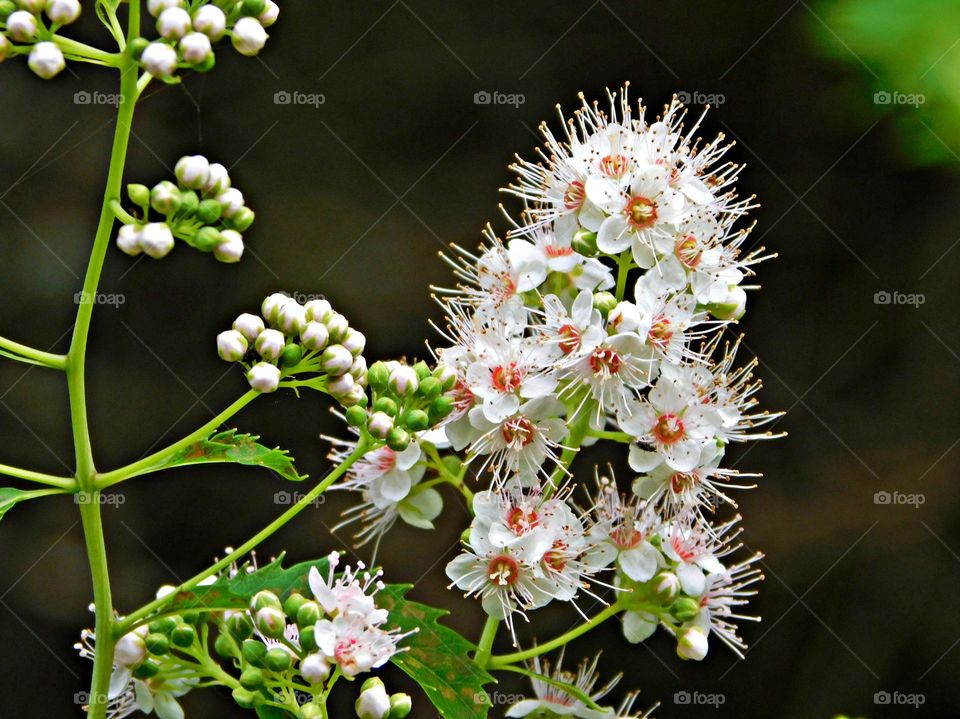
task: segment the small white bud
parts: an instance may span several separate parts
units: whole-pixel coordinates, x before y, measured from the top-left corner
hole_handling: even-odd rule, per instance
[[[155,599],[161,599],[175,592],[177,587],[167,584],[165,585],[161,585],[157,590],[155,594]]]
[[[186,35],[180,40],[179,47],[181,55],[185,61],[195,65],[202,63],[209,57],[212,51],[211,40],[205,35],[198,32],[193,32]]]
[[[27,42],[33,39],[37,30],[37,21],[35,17],[32,13],[25,10],[13,11],[7,18],[6,23],[7,34],[14,40],[18,42]]]
[[[134,224],[128,224],[121,227],[118,233],[117,240],[117,245],[119,249],[129,256],[137,256],[141,254],[143,250],[140,243],[140,227]]]
[[[457,374],[455,369],[446,363],[438,364],[434,375],[441,383],[445,387],[453,383],[457,380]]]
[[[148,0],[147,4],[148,10],[151,16],[156,17],[160,15],[165,10],[169,8],[183,7],[183,0]]]
[[[127,668],[135,666],[141,663],[146,658],[146,647],[142,637],[132,631],[119,639],[115,644],[113,661],[119,666]]]
[[[305,310],[300,304],[292,300],[283,304],[280,308],[277,314],[277,325],[283,332],[289,335],[299,335],[300,331],[306,326],[307,322]]]
[[[314,653],[305,657],[301,662],[299,670],[300,675],[312,685],[318,684],[326,680],[330,673],[330,667],[325,657],[319,653]]]
[[[214,255],[219,262],[230,263],[237,263],[241,258],[244,251],[244,245],[242,237],[239,233],[233,230],[224,230],[220,233],[221,241],[214,249]]]
[[[308,321],[301,331],[300,336],[301,342],[306,349],[315,351],[324,349],[329,338],[329,332],[324,324],[314,321]]]
[[[167,255],[174,247],[175,243],[174,238],[168,226],[164,223],[148,223],[142,229],[140,235],[140,245],[144,253],[155,259],[160,259]]]
[[[235,23],[231,39],[234,47],[240,54],[247,56],[254,56],[265,46],[268,36],[264,28],[256,18],[248,17],[242,17]]]
[[[355,709],[359,719],[386,719],[390,712],[391,708],[389,696],[386,691],[384,686],[381,681],[380,683],[373,683],[361,692],[355,704]]]
[[[176,51],[168,44],[160,42],[152,42],[145,48],[141,56],[141,62],[147,71],[153,76],[159,78],[169,77],[176,71],[178,60]]]
[[[374,436],[383,440],[394,426],[394,420],[390,416],[383,412],[374,412],[370,417],[368,424],[368,431]]]
[[[193,27],[199,32],[204,34],[212,41],[216,41],[222,38],[226,27],[226,18],[224,12],[219,8],[214,5],[203,5],[194,12],[193,19]]]
[[[275,391],[278,387],[280,379],[280,372],[279,368],[266,362],[260,362],[251,367],[247,374],[247,378],[251,388],[264,393],[269,393]]]
[[[65,60],[62,52],[58,46],[52,42],[46,41],[35,44],[29,53],[28,65],[35,74],[44,79],[51,79],[62,71],[65,67]]]
[[[345,407],[350,407],[361,403],[365,398],[365,394],[363,386],[359,383],[355,383],[347,393],[338,396],[337,398],[341,405]]]
[[[353,356],[347,349],[340,345],[335,344],[327,347],[324,351],[321,357],[321,365],[325,372],[333,376],[338,376],[348,372],[353,363]]]
[[[236,330],[230,330],[219,333],[217,337],[217,343],[218,353],[221,359],[228,362],[235,362],[241,360],[248,348],[248,342],[245,336],[240,332]]]
[[[368,370],[366,360],[362,355],[356,357],[349,371],[358,383],[366,385],[366,378]]]
[[[77,20],[81,13],[81,6],[79,0],[47,0],[45,10],[48,17],[53,23],[62,26],[70,24]]]
[[[310,300],[305,304],[305,308],[307,315],[307,319],[311,321],[324,322],[329,318],[332,313],[332,305],[326,300],[322,299]]]
[[[388,384],[391,390],[401,397],[416,392],[419,386],[419,381],[416,373],[411,366],[402,365],[391,372]]]
[[[255,343],[255,349],[264,358],[270,360],[275,360],[279,358],[284,348],[286,341],[282,332],[274,329],[266,329],[257,336]]]
[[[206,196],[216,197],[229,188],[231,183],[227,169],[221,163],[212,163],[209,167],[209,175],[208,180],[203,189]]]
[[[706,633],[700,626],[691,626],[679,631],[678,636],[677,653],[680,658],[689,660],[700,661],[704,659],[708,652],[708,638]]]
[[[336,397],[349,393],[356,384],[353,376],[348,372],[330,380],[326,386],[330,394]]]
[[[361,354],[365,348],[366,342],[365,335],[356,330],[349,328],[345,336],[340,343],[349,350],[355,357]]]
[[[262,302],[261,313],[268,323],[272,325],[276,323],[278,313],[282,305],[292,300],[290,297],[282,293],[273,293]]]
[[[162,181],[154,186],[150,193],[150,203],[152,208],[161,214],[168,215],[175,212],[179,207],[182,201],[181,195],[179,190],[172,182],[166,181]]]
[[[244,198],[242,193],[236,188],[228,188],[219,195],[216,199],[221,204],[223,217],[230,219],[244,206]]]
[[[332,312],[324,322],[330,332],[331,338],[335,341],[339,341],[346,336],[349,329],[349,323],[346,317],[340,313]]]
[[[178,40],[186,35],[191,29],[191,19],[189,13],[184,9],[177,7],[163,10],[157,20],[157,30],[161,37],[170,40]]]
[[[209,161],[202,155],[182,156],[175,165],[175,174],[179,182],[186,187],[194,190],[201,189],[206,183],[209,177],[210,167]]]
[[[266,0],[265,8],[262,13],[258,16],[258,20],[263,27],[268,27],[272,25],[277,21],[280,11],[279,6],[272,0]]]
[[[43,8],[45,3],[44,0],[15,0],[18,7],[33,14],[39,13]]]
[[[250,342],[255,342],[258,337],[265,329],[265,325],[263,319],[256,315],[249,313],[243,313],[237,317],[232,326],[233,329],[239,332]]]
[[[8,56],[12,48],[12,43],[8,40],[6,36],[0,33],[0,62],[3,62]]]

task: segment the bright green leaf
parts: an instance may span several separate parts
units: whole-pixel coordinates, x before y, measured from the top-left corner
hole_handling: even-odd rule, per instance
[[[16,503],[30,499],[53,494],[60,494],[62,490],[52,489],[45,489],[25,491],[13,488],[0,488],[0,518],[2,518],[8,510],[12,508]]]
[[[258,443],[259,436],[238,433],[233,429],[216,434],[192,444],[161,465],[157,469],[204,463],[236,463],[267,468],[276,472],[285,479],[293,481],[303,481],[308,475],[299,475],[294,466],[294,460],[287,451],[277,448],[271,449]]]

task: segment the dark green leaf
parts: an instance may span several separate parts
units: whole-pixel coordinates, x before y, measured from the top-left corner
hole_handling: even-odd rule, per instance
[[[259,436],[238,433],[232,429],[212,435],[187,447],[157,469],[186,465],[215,462],[224,462],[263,467],[275,471],[286,480],[299,481],[306,479],[307,475],[299,475],[294,466],[294,461],[287,451],[277,448],[271,449],[258,443]]]
[[[397,626],[404,631],[418,630],[402,642],[408,649],[395,655],[391,661],[421,686],[441,717],[445,719],[481,719],[487,716],[491,702],[483,686],[497,681],[474,662],[471,656],[476,649],[474,644],[453,630],[439,623],[438,619],[449,612],[405,599],[404,595],[410,589],[410,585],[389,585],[377,595],[377,604],[390,612],[390,626]]]

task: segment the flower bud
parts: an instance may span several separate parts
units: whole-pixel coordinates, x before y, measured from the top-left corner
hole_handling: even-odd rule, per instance
[[[321,356],[321,365],[324,371],[333,376],[338,376],[348,372],[353,362],[353,357],[351,353],[341,345],[334,344],[327,347]]]
[[[27,11],[33,14],[37,14],[40,13],[44,6],[46,0],[16,0],[16,4],[23,10]]]
[[[217,200],[221,205],[223,218],[228,218],[233,217],[244,205],[244,198],[242,193],[236,188],[227,188],[217,196]]]
[[[731,286],[727,297],[721,302],[708,304],[707,309],[716,318],[722,320],[739,320],[745,313],[747,299],[746,292],[740,286]]]
[[[412,367],[416,374],[419,382],[431,375],[431,370],[428,364],[422,360],[415,363]]]
[[[13,46],[4,34],[0,33],[0,62],[3,62],[8,56]]]
[[[286,341],[282,332],[274,329],[264,329],[257,337],[255,341],[255,349],[264,359],[271,360],[277,360],[283,351]]]
[[[144,253],[154,259],[160,259],[167,255],[174,247],[175,242],[172,234],[168,226],[164,223],[149,223],[144,225],[140,233],[140,245]]]
[[[168,635],[177,626],[178,622],[176,618],[171,616],[167,616],[153,621],[148,624],[148,632],[152,634],[158,633]]]
[[[261,307],[261,313],[268,323],[272,325],[275,324],[280,308],[284,303],[291,301],[291,298],[284,294],[280,293],[273,293],[264,300]]]
[[[280,359],[280,364],[285,368],[291,368],[299,364],[303,356],[303,351],[299,344],[292,343],[288,343],[281,354]]]
[[[177,70],[178,59],[176,51],[168,44],[161,42],[151,42],[143,51],[140,61],[149,74],[160,79],[170,77]]]
[[[53,42],[46,41],[35,44],[28,55],[28,66],[35,74],[43,79],[51,79],[62,71],[66,66],[63,54],[59,47]]]
[[[317,704],[311,703],[300,705],[299,714],[299,719],[321,719],[324,715],[324,710],[320,708]]]
[[[154,633],[149,635],[145,638],[144,642],[148,652],[156,656],[161,656],[165,655],[169,652],[170,644],[168,637],[160,633]]]
[[[385,439],[390,431],[393,429],[394,422],[392,417],[382,411],[377,411],[372,414],[368,421],[367,428],[371,435],[379,439]]]
[[[375,411],[383,412],[391,417],[395,417],[398,410],[396,402],[392,399],[388,397],[381,397],[376,400],[373,407]]]
[[[267,393],[275,391],[278,387],[280,379],[280,370],[275,366],[266,362],[260,362],[251,367],[247,374],[247,378],[251,388],[260,392]]]
[[[215,42],[222,38],[226,27],[226,18],[224,12],[218,7],[211,4],[200,6],[194,13],[193,18],[193,26],[195,30],[207,36],[210,40]]]
[[[192,218],[195,214],[199,206],[199,198],[196,192],[192,190],[181,191],[181,204],[176,217]]]
[[[13,0],[0,0],[0,20],[4,20],[13,12],[17,9],[17,7]]]
[[[286,626],[286,618],[282,610],[270,606],[266,606],[256,612],[255,619],[255,624],[258,630],[265,636],[275,638],[282,636]]]
[[[244,688],[252,691],[260,688],[264,682],[264,677],[263,673],[259,668],[253,667],[249,667],[241,673],[239,679],[240,685]]]
[[[132,672],[132,676],[137,679],[144,680],[150,679],[158,674],[160,670],[160,664],[154,660],[150,659],[147,659]]]
[[[274,672],[282,672],[288,670],[292,664],[292,657],[289,651],[282,647],[276,647],[268,651],[264,658],[264,663],[267,669]]]
[[[652,585],[653,590],[657,597],[664,604],[672,604],[676,599],[680,591],[680,582],[678,577],[674,573],[667,571],[662,571],[653,578]]]
[[[443,389],[441,382],[435,377],[431,375],[421,380],[418,389],[418,394],[431,401],[439,397]]]
[[[183,0],[147,0],[147,8],[151,16],[156,17],[160,15],[165,9],[183,6]]]
[[[318,603],[312,600],[306,600],[298,609],[296,613],[296,623],[301,629],[312,626],[323,617],[323,613]]]
[[[201,64],[209,57],[212,52],[211,40],[204,34],[199,32],[187,33],[180,41],[179,46],[180,54],[185,61],[193,65]]]
[[[272,0],[266,0],[264,10],[257,16],[260,23],[263,27],[269,27],[275,23],[278,18],[280,11],[280,9],[276,2]]]
[[[130,256],[138,256],[143,251],[140,242],[140,227],[135,224],[122,225],[118,232],[117,241],[117,247],[126,254]]]
[[[37,31],[37,20],[33,14],[25,10],[17,10],[8,16],[6,22],[6,31],[10,38],[18,42],[27,42],[33,39]]]
[[[386,388],[390,374],[389,370],[382,361],[376,361],[368,370],[368,382],[371,387],[377,391],[382,391]]]
[[[354,427],[359,427],[364,425],[367,420],[367,413],[365,408],[358,406],[351,406],[345,413],[345,418],[349,426]]]
[[[203,188],[205,196],[212,197],[217,197],[231,187],[231,181],[227,170],[221,163],[211,163],[209,170],[210,170],[207,184]]]
[[[130,632],[119,639],[115,644],[113,662],[119,666],[124,667],[131,667],[141,663],[146,658],[146,646],[143,637],[136,632]]]
[[[582,228],[574,233],[571,243],[571,246],[574,251],[586,257],[594,257],[598,254],[598,250],[596,242],[598,234]]]
[[[304,306],[308,320],[323,323],[330,317],[333,311],[330,303],[324,299],[317,299],[307,302]]]
[[[349,328],[342,339],[341,344],[347,349],[356,357],[361,354],[365,348],[366,342],[365,336],[359,331]]]
[[[185,36],[191,29],[191,19],[189,13],[185,10],[176,6],[175,8],[168,8],[162,11],[157,20],[157,30],[161,37],[168,40],[177,40]]]
[[[81,12],[81,8],[79,0],[47,0],[45,10],[48,17],[53,23],[62,26],[70,24],[77,20]]]
[[[701,661],[707,656],[709,646],[707,634],[704,629],[698,626],[691,626],[683,629],[678,632],[677,654],[681,658],[687,660]]]
[[[314,685],[323,682],[329,675],[330,671],[330,667],[325,657],[317,652],[306,656],[301,662],[299,671],[301,675],[309,684]]]
[[[183,623],[175,627],[171,633],[170,637],[173,644],[178,647],[183,648],[190,648],[196,640],[197,636],[196,630],[189,624]]]
[[[196,216],[199,221],[207,225],[211,225],[219,221],[222,213],[222,209],[220,205],[216,200],[210,199],[205,199],[200,202],[197,208]]]
[[[243,358],[248,348],[248,341],[244,335],[240,332],[235,330],[230,330],[219,333],[217,337],[217,347],[220,358],[228,362],[236,362]]]
[[[419,381],[415,370],[410,366],[402,365],[391,372],[388,384],[389,388],[397,395],[401,397],[411,394],[417,391],[419,385]]]
[[[428,414],[431,426],[435,425],[450,415],[454,408],[454,400],[447,396],[440,396],[432,403],[428,409]]]
[[[151,41],[141,37],[131,39],[128,43],[125,51],[128,57],[138,62],[141,60],[144,51]]]
[[[236,640],[241,642],[251,636],[253,632],[253,624],[246,613],[238,612],[232,612],[226,620],[226,625],[230,635]]]
[[[385,719],[389,716],[391,708],[390,698],[386,691],[382,681],[375,677],[364,682],[360,694],[354,705],[358,719]]]
[[[247,639],[242,642],[241,651],[243,657],[246,662],[256,667],[262,667],[264,658],[266,654],[267,650],[266,646],[260,641],[256,639]]]
[[[321,350],[325,347],[329,338],[329,332],[324,324],[314,321],[308,321],[299,334],[303,346],[310,350],[316,351]]]
[[[420,410],[413,410],[406,414],[405,421],[406,426],[410,431],[417,432],[425,430],[430,426],[430,424],[427,412]]]
[[[223,240],[220,231],[213,227],[201,227],[196,233],[193,240],[195,247],[199,250],[205,252],[213,252]]]
[[[324,322],[330,333],[331,341],[339,343],[346,335],[349,330],[349,322],[345,316],[336,312],[332,312]]]
[[[677,619],[682,622],[690,621],[696,617],[699,610],[699,602],[693,598],[687,597],[681,597],[674,602],[670,608],[671,614]]]
[[[263,697],[261,693],[245,689],[242,687],[236,687],[231,693],[234,700],[240,708],[249,709],[255,708],[259,704],[263,704]]]
[[[240,13],[245,16],[258,16],[265,8],[265,0],[241,0],[240,5]]]
[[[401,428],[396,426],[388,432],[386,439],[387,446],[395,451],[400,452],[406,450],[410,443],[410,436],[408,432]]]
[[[234,657],[236,654],[236,649],[233,642],[229,636],[225,634],[219,634],[214,644],[214,649],[218,656],[227,659]]]
[[[282,609],[282,603],[277,595],[273,592],[269,590],[261,590],[252,596],[250,600],[250,607],[251,611],[255,612],[265,607],[270,607],[278,609]]]
[[[237,263],[241,258],[244,251],[244,243],[241,235],[233,230],[225,230],[220,233],[220,241],[213,250],[215,258],[219,261],[225,263]]]
[[[295,301],[290,301],[285,303],[280,308],[277,314],[277,325],[283,332],[289,335],[298,335],[306,326],[307,322],[305,310],[300,304]]]
[[[367,367],[365,358],[361,355],[356,357],[349,371],[354,378],[359,383],[366,387],[367,381]]]
[[[316,651],[318,648],[315,635],[315,623],[308,626],[301,626],[299,638],[301,648],[307,652]]]
[[[443,391],[448,391],[455,387],[458,379],[456,371],[454,368],[447,364],[441,363],[434,369],[434,375],[442,384]]]
[[[243,313],[236,318],[232,325],[232,329],[236,330],[244,336],[248,342],[255,342],[259,336],[265,329],[264,320],[260,317],[250,313]]]
[[[593,297],[593,307],[598,310],[603,318],[606,319],[610,311],[616,306],[618,302],[615,296],[608,292],[602,291],[604,292],[596,292]]]
[[[142,209],[147,210],[150,203],[150,190],[143,184],[132,183],[127,185],[127,194],[131,201]]]
[[[364,406],[368,400],[363,386],[358,380],[350,389],[347,393],[335,397],[343,407]]]
[[[253,56],[259,53],[266,43],[268,36],[264,28],[257,19],[250,17],[243,17],[236,22],[233,29],[231,40],[234,47],[240,54],[247,56]]]
[[[253,210],[245,206],[240,208],[229,218],[224,221],[232,228],[240,232],[244,232],[250,228],[254,222],[256,216]]]
[[[328,392],[335,397],[345,395],[350,392],[355,385],[355,380],[349,372],[331,379],[327,385]]]
[[[202,155],[182,156],[175,165],[175,174],[179,182],[184,186],[194,190],[203,188],[209,179],[210,165],[209,161]]]
[[[182,201],[179,189],[171,182],[167,181],[162,181],[153,187],[150,193],[150,201],[151,207],[159,213],[166,215],[170,215],[176,212],[179,208]]]
[[[412,709],[412,699],[407,693],[396,693],[390,696],[390,711],[389,715],[391,719],[403,719],[409,714]]]

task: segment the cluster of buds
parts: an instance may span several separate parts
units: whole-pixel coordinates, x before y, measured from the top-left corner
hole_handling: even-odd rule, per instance
[[[80,0],[1,0],[0,6],[0,63],[11,55],[28,53],[28,65],[35,74],[44,79],[51,79],[65,69],[65,56],[54,40],[54,33],[59,27],[73,23],[81,14]]]
[[[148,10],[156,19],[156,28],[160,38],[150,41],[141,37],[129,44],[129,51],[150,75],[169,82],[180,67],[191,68],[201,72],[209,71],[215,64],[214,44],[228,34],[234,48],[244,56],[256,56],[264,46],[268,38],[266,29],[278,19],[279,6],[271,0],[215,0],[211,2],[191,3],[189,11],[185,0],[148,0]]]
[[[203,155],[181,157],[175,168],[176,182],[162,181],[150,188],[140,184],[132,184],[127,187],[130,201],[140,209],[140,215],[122,226],[117,237],[117,245],[124,253],[133,256],[143,253],[155,259],[163,258],[173,249],[176,237],[202,252],[211,252],[222,263],[235,263],[241,259],[244,249],[243,234],[255,221],[255,213],[245,205],[243,194],[231,185],[229,174],[224,165],[209,162]],[[150,222],[151,209],[162,216],[162,221]]]
[[[287,381],[291,388],[306,386],[326,392],[347,408],[365,404],[368,372],[363,354],[366,342],[364,335],[350,326],[346,317],[334,311],[329,302],[323,299],[314,299],[302,304],[285,294],[275,293],[265,299],[261,308],[262,316],[249,313],[242,314],[234,321],[232,329],[220,333],[217,338],[218,354],[225,361],[243,363],[250,386],[255,390],[266,393],[276,391],[284,377],[314,375],[310,378]]]
[[[354,427],[364,426],[373,437],[384,441],[391,450],[403,452],[409,446],[413,436],[441,423],[454,410],[454,398],[448,393],[455,387],[456,375],[442,365],[433,370],[423,361],[410,365],[396,361],[378,361],[369,368],[367,379],[372,395],[370,411],[361,406],[349,409],[346,415],[347,423]]]

